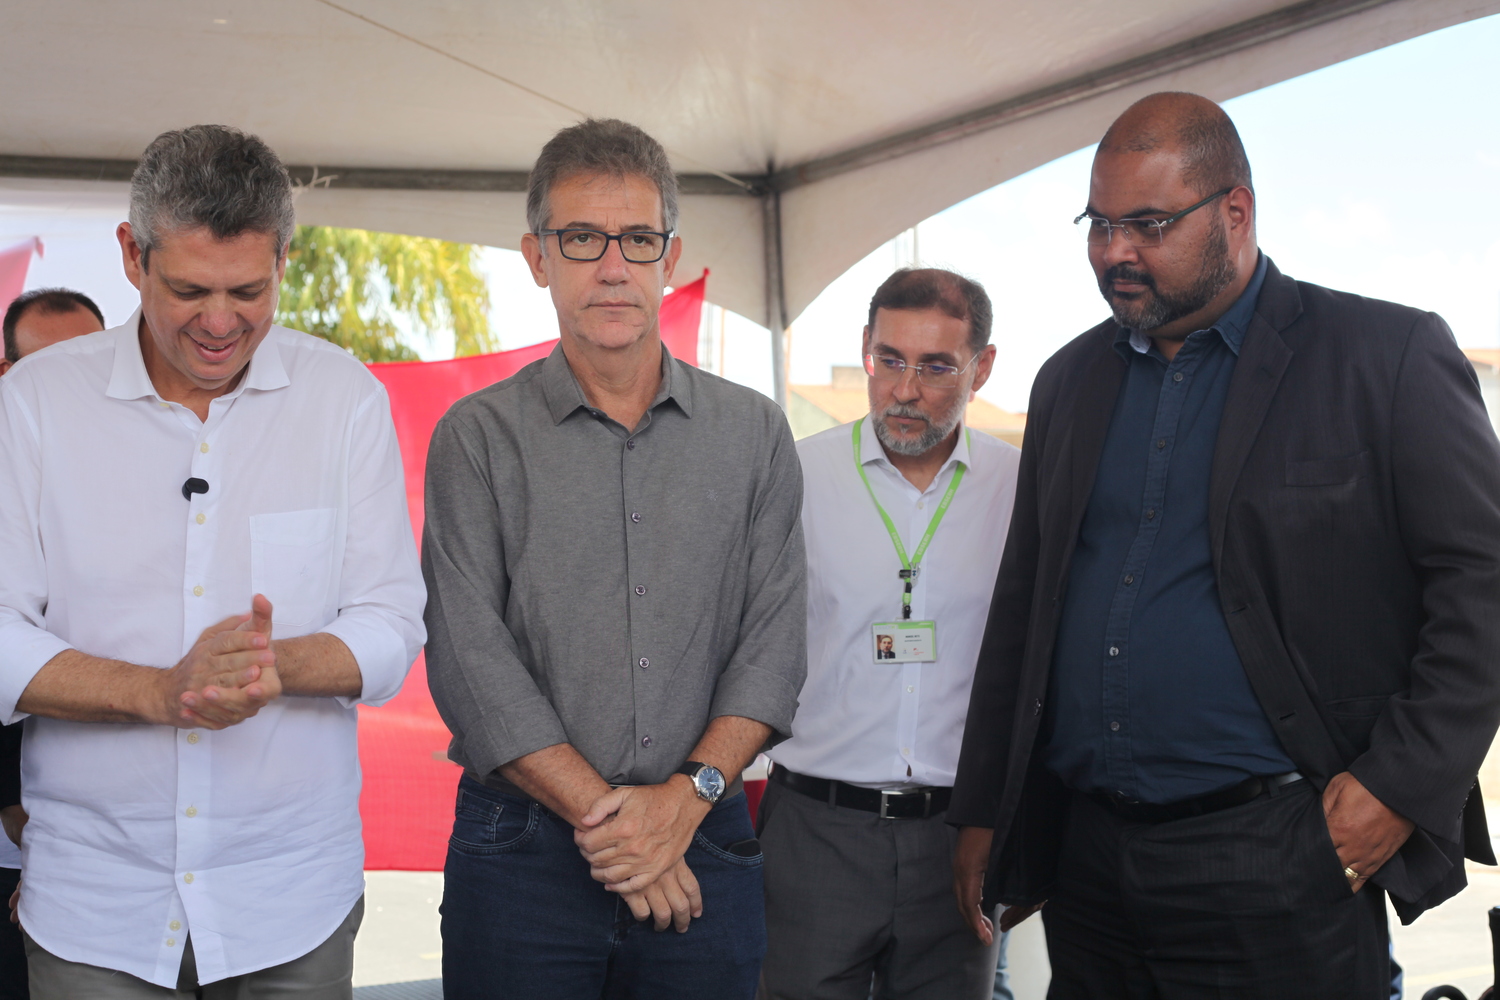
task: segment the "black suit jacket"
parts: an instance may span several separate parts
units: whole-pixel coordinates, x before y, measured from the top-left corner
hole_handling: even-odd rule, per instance
[[[1288,279],[1271,264],[1232,378],[1210,475],[1210,530],[1220,601],[1250,683],[1288,754],[1319,788],[1348,769],[1380,800],[1415,823],[1418,830],[1373,880],[1390,891],[1405,922],[1464,886],[1463,855],[1494,865],[1475,777],[1500,721],[1500,451],[1471,368],[1440,316]],[[949,823],[995,827],[994,851],[985,882],[985,903],[1034,903],[1050,895],[1067,794],[1036,754],[1067,572],[1126,365],[1112,347],[1118,328],[1111,320],[1081,335],[1046,362],[1033,387],[1014,512],[976,673]]]

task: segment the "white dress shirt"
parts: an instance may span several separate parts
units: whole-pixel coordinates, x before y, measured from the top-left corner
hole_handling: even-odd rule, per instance
[[[973,675],[1013,506],[1020,451],[1013,446],[983,433],[961,431],[954,451],[925,491],[918,491],[885,456],[869,417],[862,419],[861,460],[871,487],[900,533],[909,554],[915,550],[960,462],[966,473],[924,557],[912,592],[912,621],[936,621],[936,662],[879,664],[872,660],[872,624],[901,620],[901,562],[853,462],[852,423],[830,429],[798,442],[804,473],[803,520],[808,559],[808,672],[793,725],[793,737],[768,751],[773,762],[796,772],[870,787],[951,786],[955,777]]]
[[[24,835],[22,924],[42,948],[64,959],[123,971],[160,986],[174,986],[189,932],[201,981],[210,982],[283,963],[311,951],[338,927],[363,891],[355,703],[380,704],[397,693],[426,636],[421,618],[425,596],[408,515],[399,453],[385,390],[355,358],[325,341],[277,326],[270,329],[236,390],[212,401],[207,421],[157,395],[141,359],[137,313],[124,326],[66,341],[25,358],[0,384],[0,720],[17,720],[16,702],[37,671],[64,649],[165,669],[180,660],[206,626],[248,610],[253,592],[272,600],[275,639],[327,631],[352,650],[364,680],[360,698],[281,697],[244,723],[219,731],[33,718],[23,744],[23,798],[31,818]],[[185,501],[181,488],[188,477],[202,478],[210,490]]]

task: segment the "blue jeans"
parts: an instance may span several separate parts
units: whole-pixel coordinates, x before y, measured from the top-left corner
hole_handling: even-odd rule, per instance
[[[703,914],[683,933],[655,930],[651,920],[638,924],[623,900],[594,880],[573,839],[573,827],[535,802],[486,787],[465,775],[459,784],[454,829],[446,862],[442,917],[444,994],[447,1000],[706,1000],[752,1000],[766,946],[761,857],[743,794],[720,802],[703,821],[684,858],[702,887]]]

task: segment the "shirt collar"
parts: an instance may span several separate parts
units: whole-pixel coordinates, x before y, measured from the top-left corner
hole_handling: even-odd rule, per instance
[[[1235,355],[1239,354],[1247,330],[1253,317],[1258,299],[1265,280],[1268,266],[1268,259],[1263,253],[1258,256],[1257,266],[1250,282],[1235,303],[1208,329],[1216,331]],[[1127,358],[1125,347],[1143,355],[1149,352],[1153,345],[1152,339],[1135,329],[1121,327],[1115,338],[1116,349]]]
[[[106,390],[106,397],[130,400],[159,395],[145,367],[140,345],[141,311],[138,307],[127,322],[113,331],[115,342],[114,362],[110,380]],[[274,326],[257,347],[238,386],[224,398],[234,398],[246,389],[272,390],[291,384],[278,348],[274,341]]]
[[[876,434],[873,415],[867,414],[863,419],[864,426],[861,432],[860,450],[860,465],[867,465],[873,462],[882,463],[899,474],[894,465],[889,459],[880,443]],[[959,435],[956,446],[937,474],[939,478],[955,464],[962,463],[966,469],[972,468],[969,432],[963,417],[959,423]]]
[[[555,424],[559,424],[579,408],[591,409],[559,343],[542,363],[541,382],[544,398]],[[686,416],[691,417],[692,402],[691,385],[686,375],[677,371],[678,364],[663,343],[661,350],[661,385],[647,411],[653,410],[670,398]]]

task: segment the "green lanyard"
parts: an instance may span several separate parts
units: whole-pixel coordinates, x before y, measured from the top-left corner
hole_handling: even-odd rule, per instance
[[[902,618],[908,621],[911,617],[911,597],[914,582],[918,574],[921,562],[947,510],[951,504],[966,471],[966,464],[958,463],[951,480],[914,553],[909,557],[899,533],[891,518],[877,499],[861,461],[861,439],[863,418],[853,427],[853,444],[856,467],[875,507],[888,531],[902,565],[899,575],[904,582]]]

